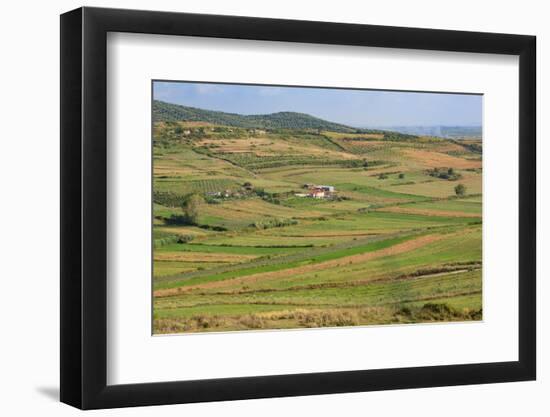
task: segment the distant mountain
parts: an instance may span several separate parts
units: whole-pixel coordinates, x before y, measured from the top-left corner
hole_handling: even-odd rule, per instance
[[[359,130],[345,125],[324,120],[307,114],[294,112],[283,112],[261,115],[244,115],[208,110],[180,105],[154,100],[153,103],[153,118],[154,122],[167,121],[197,121],[229,126],[245,128],[282,129],[288,128],[299,129],[319,129],[340,132],[345,132],[354,133]]]
[[[432,136],[451,139],[470,138],[482,138],[482,126],[449,126],[435,125],[433,126],[389,126],[381,129],[398,132],[406,134],[410,134],[422,136]]]

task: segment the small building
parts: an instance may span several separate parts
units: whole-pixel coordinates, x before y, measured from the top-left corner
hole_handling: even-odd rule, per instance
[[[317,188],[319,188],[326,192],[333,193],[335,191],[335,187],[334,186],[324,185],[318,185]]]
[[[321,185],[309,184],[307,183],[302,185],[302,188],[308,189],[308,194],[300,193],[296,193],[295,196],[300,197],[307,197],[320,199],[323,198],[332,198],[335,192],[335,187],[328,185]]]
[[[325,198],[325,191],[321,189],[315,188],[310,192],[310,196],[313,198]]]

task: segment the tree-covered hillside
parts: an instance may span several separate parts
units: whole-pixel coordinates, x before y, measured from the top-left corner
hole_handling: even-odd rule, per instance
[[[317,118],[307,114],[292,112],[281,112],[264,115],[243,115],[207,110],[168,103],[161,101],[153,100],[153,116],[154,122],[171,121],[193,121],[208,122],[214,124],[246,128],[281,129],[315,129],[328,130],[338,132],[354,133],[358,130],[351,127]]]

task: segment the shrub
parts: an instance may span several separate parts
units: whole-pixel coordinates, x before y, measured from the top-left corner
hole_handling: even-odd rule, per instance
[[[359,324],[359,317],[357,313],[352,311],[341,311],[334,309],[328,309],[330,310],[318,311],[299,311],[294,314],[294,318],[297,319],[299,324],[306,327],[332,327],[351,326]]]
[[[177,243],[182,244],[187,243],[193,240],[194,238],[194,236],[190,235],[177,235]]]
[[[170,236],[162,238],[156,239],[153,242],[153,247],[156,249],[169,244],[177,243],[177,236],[173,235],[175,236]]]
[[[404,306],[396,311],[396,316],[404,319],[409,322],[439,321],[480,320],[482,317],[482,310],[468,309],[458,310],[445,303],[437,303],[429,302],[420,307],[414,307]]]
[[[433,303],[429,302],[429,303],[424,304],[421,310],[423,312],[428,314],[432,314],[438,316],[448,316],[452,314],[453,310],[447,304],[443,303]]]
[[[456,195],[459,196],[464,196],[466,192],[466,187],[462,184],[458,184],[454,189]]]
[[[169,217],[165,219],[165,223],[169,225],[193,225],[194,223],[184,214],[173,214]]]
[[[283,227],[298,224],[298,221],[294,219],[269,219],[267,220],[262,220],[254,222],[249,226],[259,229],[266,229],[278,227]]]
[[[228,229],[222,226],[217,226],[204,224],[201,224],[196,226],[202,229],[217,231],[227,231]]]

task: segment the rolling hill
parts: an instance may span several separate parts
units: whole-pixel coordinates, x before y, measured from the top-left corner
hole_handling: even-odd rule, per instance
[[[483,316],[482,277],[482,139],[455,140],[385,131],[372,134],[303,114],[290,112],[246,116],[154,102],[153,151],[153,333],[162,334],[326,327],[481,320]]]
[[[154,122],[173,121],[195,121],[208,122],[213,124],[245,128],[282,129],[317,129],[348,133],[358,132],[359,130],[348,126],[324,120],[307,114],[294,112],[281,112],[263,115],[244,115],[214,111],[180,105],[154,100],[153,103],[153,116]]]

